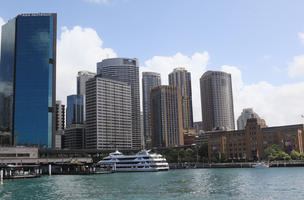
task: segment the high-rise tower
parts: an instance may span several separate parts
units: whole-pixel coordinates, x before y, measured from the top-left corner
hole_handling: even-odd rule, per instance
[[[233,97],[232,91],[231,74],[219,71],[206,71],[200,79],[201,99],[202,118],[203,124],[203,130],[210,131],[215,129],[228,130],[235,130],[234,116]]]
[[[182,115],[181,108],[182,110],[181,100],[181,96],[180,91],[177,87],[173,86],[159,86],[152,89],[150,94],[151,102],[151,122],[152,144],[153,147],[174,147],[180,145],[184,145],[183,129],[182,120]]]
[[[237,122],[237,126],[238,130],[244,130],[246,128],[247,120],[252,118],[256,118],[257,122],[261,127],[262,128],[266,128],[267,126],[265,120],[260,118],[258,114],[254,112],[252,108],[244,108],[240,116],[238,117]]]
[[[132,125],[131,92],[131,86],[127,83],[106,78],[97,75],[96,77],[86,82],[86,104],[87,110],[86,114],[87,118],[86,125],[86,148],[91,149],[114,150],[130,150],[132,147]]]
[[[96,73],[91,72],[87,71],[80,71],[78,72],[77,81],[77,94],[80,95],[84,95],[85,97],[86,89],[86,82],[90,79],[95,77]]]
[[[86,105],[85,107],[86,101],[86,96],[85,98],[86,92],[86,82],[90,79],[95,77],[96,73],[91,72],[87,71],[80,71],[78,72],[77,81],[77,95],[82,95],[83,99],[83,120],[85,123],[86,119]]]
[[[75,124],[83,124],[84,122],[84,113],[83,115],[84,107],[84,100],[83,95],[69,95],[68,97],[67,95],[67,99],[66,118],[66,127],[68,128],[70,125]]]
[[[183,128],[186,129],[193,128],[193,118],[192,101],[191,80],[191,74],[184,69],[186,68],[175,68],[173,72],[168,75],[169,81],[169,85],[175,86],[179,88],[180,89],[181,97],[182,108],[183,124]]]
[[[54,144],[55,127],[56,89],[56,56],[57,14],[52,13],[50,14],[39,13],[37,14],[23,14],[19,15],[2,26],[0,80],[0,109],[4,111],[0,111],[0,145],[35,145],[52,147]]]
[[[60,100],[57,100],[56,103],[56,131],[60,131],[64,129],[65,125],[65,104],[64,106]]]
[[[161,85],[161,77],[159,73],[151,72],[143,72],[142,75],[142,91],[143,97],[142,95],[143,101],[143,110],[144,134],[145,142],[147,146],[148,147],[149,147],[151,142],[151,119],[150,114],[151,116],[150,107],[150,93],[152,88]]]
[[[140,119],[140,104],[139,81],[139,68],[137,59],[123,58],[113,58],[111,59],[105,59],[101,62],[97,63],[97,74],[101,74],[104,78],[105,77],[127,83],[131,86],[132,113],[132,147],[135,149],[140,149],[142,146],[141,142]]]

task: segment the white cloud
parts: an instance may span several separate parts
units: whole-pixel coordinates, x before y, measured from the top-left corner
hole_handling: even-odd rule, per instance
[[[193,111],[194,116],[194,120],[201,120],[201,114],[200,91],[200,87],[199,80],[201,76],[206,70],[206,66],[209,61],[209,55],[206,51],[202,53],[195,53],[191,56],[186,56],[180,53],[176,53],[175,55],[171,56],[155,56],[148,60],[144,62],[144,66],[140,67],[140,83],[141,81],[142,72],[149,71],[161,73],[161,77],[162,85],[168,85],[168,74],[172,72],[174,68],[180,67],[184,67],[187,71],[191,73],[192,87]]]
[[[299,32],[298,35],[298,36],[301,41],[303,45],[304,43],[304,33]]]
[[[102,60],[102,59],[116,57],[116,53],[112,49],[103,47],[103,42],[98,35],[94,29],[90,28],[84,28],[76,26],[70,30],[66,27],[61,28],[61,32],[60,37],[57,44],[58,49],[57,56],[57,99],[66,102],[66,96],[72,94],[76,94],[76,79],[78,71],[85,70],[89,71],[96,72],[96,63]]]
[[[298,77],[303,77],[304,75],[304,54],[302,55],[296,56],[294,57],[292,62],[288,64],[288,72],[289,76],[293,78]],[[299,32],[298,35],[298,36],[301,41],[303,45],[304,43],[304,33]]]
[[[289,63],[288,66],[288,72],[289,76],[293,78],[296,77],[303,77],[304,75],[304,55],[298,55],[300,56],[296,56],[293,58],[293,62]]]
[[[304,82],[275,86],[265,81],[256,83],[251,85],[245,85],[242,80],[242,74],[240,70],[236,67],[232,66],[223,66],[222,70],[232,74],[233,93],[234,99],[234,105],[235,117],[239,116],[243,108],[251,107],[256,112],[263,118],[266,120],[267,125],[271,126],[280,125],[292,124],[299,123],[303,123],[303,119],[301,118],[301,114],[304,114],[303,100],[304,98]]]

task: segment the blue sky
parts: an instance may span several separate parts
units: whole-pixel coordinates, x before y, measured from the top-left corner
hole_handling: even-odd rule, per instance
[[[18,0],[0,0],[0,16],[5,22],[21,13],[36,12],[56,12],[58,16],[58,49],[58,53],[63,52],[64,58],[59,58],[57,68],[64,68],[69,69],[76,65],[66,57],[71,59],[82,54],[72,53],[77,46],[64,46],[66,38],[61,37],[64,32],[69,40],[83,34],[80,38],[97,39],[92,41],[103,41],[96,47],[101,53],[88,62],[79,60],[83,70],[94,70],[96,61],[100,61],[103,57],[138,57],[141,67],[141,71],[149,70],[161,72],[165,80],[169,71],[184,64],[202,66],[199,70],[186,66],[191,68],[195,85],[193,91],[197,108],[194,112],[195,120],[200,120],[200,101],[197,89],[197,80],[202,73],[207,70],[225,70],[233,74],[233,78],[235,102],[235,118],[239,115],[243,107],[252,107],[272,125],[298,123],[304,121],[299,116],[304,113],[300,99],[304,96],[297,93],[304,93],[304,62],[302,58],[304,51],[304,45],[301,41],[300,33],[304,32],[304,1],[300,0],[250,0],[232,0],[228,1],[212,0],[75,0],[48,1],[34,0],[22,1]],[[86,44],[80,43],[79,47],[84,54],[95,54],[94,47],[86,48]],[[73,91],[68,90],[58,92],[61,99]],[[200,61],[194,62],[192,57],[196,53],[202,56]],[[294,104],[298,109],[288,107],[284,108],[286,104]],[[71,87],[74,91],[75,80],[71,80]],[[273,106],[271,100],[279,101],[278,105]],[[299,56],[299,62],[294,61],[294,56]],[[79,31],[75,30],[75,26],[81,27]],[[110,48],[110,54],[104,55]],[[292,111],[292,114],[283,113]],[[75,45],[80,40],[76,39]],[[278,117],[278,112],[283,116]]]

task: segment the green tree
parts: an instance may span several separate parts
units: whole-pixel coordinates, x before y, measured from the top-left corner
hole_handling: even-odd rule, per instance
[[[194,149],[188,148],[187,148],[185,152],[185,161],[188,162],[195,162],[196,158],[196,151],[192,150]]]
[[[201,162],[208,162],[208,144],[206,143],[204,144],[203,144],[199,147],[197,151],[200,163]]]
[[[265,156],[268,160],[290,160],[291,158],[291,156],[286,153],[287,152],[282,151],[280,147],[279,146],[274,144],[275,145],[273,145],[269,147],[268,147],[264,150]]]
[[[301,155],[300,154],[300,153],[294,150],[292,150],[290,154],[291,159],[294,160],[299,160]]]
[[[304,153],[302,153],[304,152],[300,153],[300,158],[298,159],[303,160],[304,160]]]
[[[277,160],[279,156],[280,152],[282,152],[282,151],[278,145],[274,144],[274,145],[268,147],[264,150],[265,156],[267,159],[272,160]]]
[[[277,159],[278,160],[290,160],[291,159],[290,154],[289,156],[286,152],[282,151],[280,152],[279,153]]]

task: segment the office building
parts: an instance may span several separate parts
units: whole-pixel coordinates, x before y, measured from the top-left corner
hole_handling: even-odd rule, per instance
[[[84,95],[85,97],[86,89],[86,82],[90,79],[95,77],[96,73],[91,72],[87,71],[80,71],[78,72],[77,81],[77,94],[80,95]]]
[[[83,95],[69,95],[68,97],[67,95],[67,99],[66,118],[66,127],[70,126],[72,124],[83,124],[84,122],[83,116],[84,104]]]
[[[186,68],[176,68],[168,75],[169,81],[169,85],[178,87],[180,89],[181,97],[182,108],[183,124],[183,128],[186,129],[193,128],[193,117],[192,100],[191,79],[191,74],[184,69]]]
[[[83,119],[85,123],[86,120],[85,115],[86,117],[85,111],[86,113],[85,107],[85,103],[86,83],[89,79],[94,78],[94,76],[97,74],[92,72],[86,71],[80,71],[78,72],[77,81],[77,95],[82,95],[83,97]]]
[[[151,89],[157,86],[160,86],[161,84],[161,77],[159,73],[151,72],[143,72],[142,75],[142,88],[143,108],[144,134],[145,142],[148,147],[151,146],[151,128],[150,121],[151,123],[150,112],[150,95]]]
[[[142,149],[146,149],[147,146],[146,145],[144,134],[144,117],[143,112],[140,112],[140,125],[141,129],[140,127],[141,133],[141,139]]]
[[[86,86],[86,149],[113,150],[128,150],[132,149],[132,102],[131,86],[127,83],[106,78],[104,78],[98,75],[94,78],[87,81]]]
[[[199,135],[197,135],[195,141],[194,141],[197,147],[202,145],[206,145],[207,144],[208,146],[208,140],[210,136],[210,134],[213,132],[208,132],[200,131]]]
[[[55,135],[54,140],[55,140],[54,144],[54,148],[57,149],[62,149],[63,145],[63,141],[64,133],[63,135],[64,131],[62,130],[60,130],[56,132]]]
[[[254,160],[265,159],[265,149],[275,144],[279,146],[282,150],[289,154],[293,150],[302,153],[303,151],[303,141],[304,137],[303,134],[304,128],[303,124],[283,126],[272,127],[262,128],[258,123],[257,119],[253,118],[249,118],[247,122],[246,126],[244,130],[225,131],[215,131],[209,132],[208,145],[208,151],[209,159],[216,156],[218,152],[224,153],[227,157],[228,160],[233,160],[250,161]]]
[[[40,13],[36,14],[22,14],[10,20],[2,27],[1,50],[0,83],[1,87],[0,92],[0,145],[37,145],[45,147],[52,147],[54,144],[54,138],[56,119],[55,121],[56,101],[56,50],[57,32],[56,28],[57,24],[57,15],[53,13],[51,14]]]
[[[183,128],[182,117],[182,113],[181,96],[180,91],[177,87],[173,86],[159,86],[152,89],[150,94],[151,104],[151,127],[152,147],[173,147],[177,146],[184,145]]]
[[[132,144],[134,149],[141,149],[142,147],[141,141],[142,135],[141,137],[140,122],[140,104],[139,81],[139,68],[137,59],[121,58],[113,58],[111,59],[105,59],[101,62],[97,63],[97,74],[101,74],[102,76],[106,77],[129,84],[131,87],[131,97],[132,105],[131,109],[132,113]]]
[[[202,112],[203,130],[207,131],[218,130],[233,130],[235,129],[233,101],[231,75],[227,73],[219,71],[206,71],[200,79],[201,105]]]
[[[63,141],[63,148],[66,149],[84,149],[85,147],[85,125],[83,124],[72,124],[64,130]]]
[[[252,108],[244,108],[240,116],[238,117],[237,122],[237,126],[238,130],[242,130],[245,129],[246,125],[248,119],[255,118],[257,119],[258,123],[259,124],[260,124],[262,128],[268,127],[267,126],[265,120],[260,118],[258,114],[254,112]]]
[[[193,124],[196,134],[200,134],[200,131],[204,129],[203,128],[202,121],[197,121],[199,122],[194,122]]]
[[[65,105],[63,105],[61,101],[57,100],[59,101],[56,101],[56,131],[64,130],[65,124]]]

